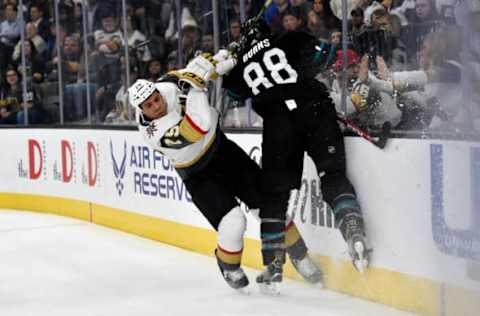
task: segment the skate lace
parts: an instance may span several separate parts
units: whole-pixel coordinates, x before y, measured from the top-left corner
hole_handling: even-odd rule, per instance
[[[345,218],[345,222],[347,235],[347,239],[350,240],[355,236],[363,234],[363,224],[362,219],[359,215],[355,214],[350,214]]]

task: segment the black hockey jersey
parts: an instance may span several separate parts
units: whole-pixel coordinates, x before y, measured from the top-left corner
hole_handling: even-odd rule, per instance
[[[304,32],[288,32],[276,38],[266,38],[245,49],[238,54],[238,63],[230,73],[224,77],[223,85],[230,93],[243,99],[252,97],[252,106],[260,116],[281,111],[288,111],[325,93],[325,87],[313,78],[320,70],[319,65],[314,61],[315,46],[318,42],[314,37]]]

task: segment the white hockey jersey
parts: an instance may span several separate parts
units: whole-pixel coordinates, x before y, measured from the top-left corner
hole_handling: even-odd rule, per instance
[[[216,110],[209,106],[207,94],[204,91],[192,88],[186,96],[182,95],[176,84],[169,82],[160,82],[155,84],[156,88],[165,99],[167,103],[167,114],[160,118],[151,121],[145,118],[141,111],[137,109],[136,116],[139,130],[148,144],[154,149],[159,151],[169,159],[177,170],[187,168],[194,167],[205,155],[215,141],[218,122],[218,114]]]

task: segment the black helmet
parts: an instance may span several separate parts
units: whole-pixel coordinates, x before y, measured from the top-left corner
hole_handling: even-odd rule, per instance
[[[246,48],[259,41],[265,38],[270,37],[271,33],[270,27],[267,23],[264,18],[258,18],[254,17],[246,21],[242,24],[241,29],[242,37],[241,35],[240,45],[242,49]]]

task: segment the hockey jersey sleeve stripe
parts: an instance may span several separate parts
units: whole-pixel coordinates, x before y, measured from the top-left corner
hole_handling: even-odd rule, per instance
[[[210,148],[211,146],[214,142],[216,138],[216,134],[214,134],[207,144],[208,145],[205,145],[203,149],[193,160],[183,163],[175,164],[174,167],[178,169],[186,168],[190,167],[200,160]]]
[[[186,139],[191,142],[196,142],[200,140],[207,132],[198,127],[192,119],[186,114],[185,114],[184,118],[180,124],[180,134]]]

